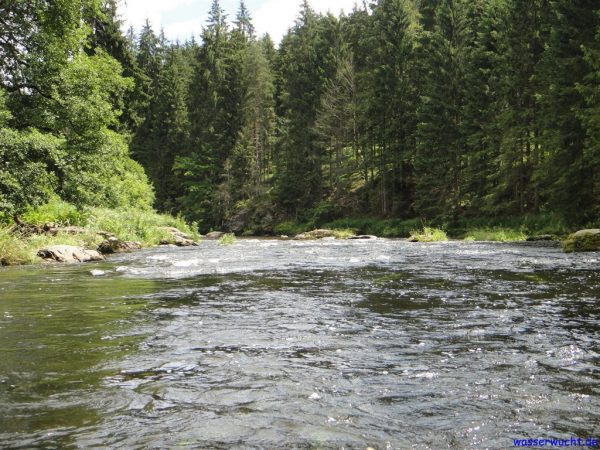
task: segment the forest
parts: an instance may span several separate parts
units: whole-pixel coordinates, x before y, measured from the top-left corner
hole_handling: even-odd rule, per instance
[[[154,23],[124,33],[117,0],[50,1],[46,0],[0,0],[0,213],[3,221],[57,200],[78,208],[153,209],[196,223],[201,232],[217,229],[254,234],[283,233],[295,223],[316,225],[348,218],[411,219],[445,226],[478,219],[500,222],[508,218],[541,217],[573,226],[597,224],[600,219],[600,6],[596,0],[381,0],[359,3],[349,15],[317,14],[306,0],[300,4],[297,19],[277,46],[268,35],[258,36],[243,0],[231,20],[217,0],[213,0],[207,24],[186,42],[170,42]]]

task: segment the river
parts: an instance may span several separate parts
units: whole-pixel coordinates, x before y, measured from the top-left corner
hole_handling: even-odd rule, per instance
[[[106,262],[90,265],[0,268],[0,446],[4,448],[157,448],[510,448],[514,439],[600,438],[600,253],[566,255],[553,246],[461,242],[417,244],[399,240],[352,241],[285,241],[249,239],[224,247],[211,240],[191,249],[157,248],[115,257]]]

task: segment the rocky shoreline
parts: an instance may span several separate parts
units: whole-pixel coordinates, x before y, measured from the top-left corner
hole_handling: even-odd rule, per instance
[[[65,235],[78,236],[92,233],[103,238],[102,242],[94,248],[86,248],[82,246],[58,244],[44,246],[37,251],[37,256],[43,261],[70,264],[105,260],[106,255],[130,252],[142,249],[144,245],[139,242],[122,240],[113,233],[102,231],[93,232],[86,228],[69,226],[61,227],[51,223],[40,226],[30,225],[18,220],[11,231],[21,238],[25,238],[37,235],[44,235],[54,237]],[[600,251],[600,228],[599,229],[581,230],[571,235],[562,242],[563,251],[568,253],[575,252]],[[317,229],[302,233],[291,238],[287,236],[274,236],[270,238],[301,240],[341,239],[356,240],[374,240],[379,238],[373,235],[356,235],[348,230]],[[169,237],[160,240],[159,246],[188,247],[199,245],[199,241],[194,240],[191,236],[175,227],[158,227],[161,233]],[[548,235],[527,237],[527,244],[540,244],[559,243],[555,237]],[[208,240],[217,240],[222,238],[226,233],[219,231],[214,231],[201,237]]]

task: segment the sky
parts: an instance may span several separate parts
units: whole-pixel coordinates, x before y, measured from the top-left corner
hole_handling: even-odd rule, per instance
[[[188,40],[192,35],[198,37],[202,28],[206,23],[212,0],[121,0],[120,15],[128,29],[131,25],[138,32],[147,17],[154,30],[158,32],[162,26],[168,39],[174,41],[178,39],[182,41]],[[250,10],[254,25],[259,36],[268,32],[275,43],[279,43],[282,37],[293,24],[298,15],[302,0],[245,0],[246,6]],[[362,0],[311,0],[310,4],[313,9],[322,13],[332,12],[337,17],[342,10],[349,14],[355,3],[362,4]],[[239,0],[221,0],[221,6],[224,10],[230,23],[234,21],[239,7]]]

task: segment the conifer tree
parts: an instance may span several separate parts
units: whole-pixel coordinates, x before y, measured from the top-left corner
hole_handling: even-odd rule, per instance
[[[425,41],[426,53],[424,81],[418,116],[419,123],[418,130],[417,153],[415,159],[416,181],[416,198],[415,205],[418,213],[425,217],[455,217],[461,211],[461,191],[466,140],[462,126],[465,97],[467,52],[469,47],[469,26],[467,12],[467,2],[463,0],[442,0],[436,11],[434,27],[430,38]]]
[[[593,0],[559,1],[553,2],[555,14],[543,65],[543,79],[548,83],[543,102],[543,116],[545,121],[544,140],[545,148],[544,161],[537,176],[543,180],[544,189],[551,209],[562,213],[569,222],[581,223],[592,219],[598,207],[597,183],[598,157],[594,145],[594,132],[587,128],[595,123],[598,100],[593,90],[594,72],[594,60],[586,57],[586,50],[589,57],[597,50],[596,34],[600,23],[600,6]],[[593,89],[586,91],[586,85]]]

